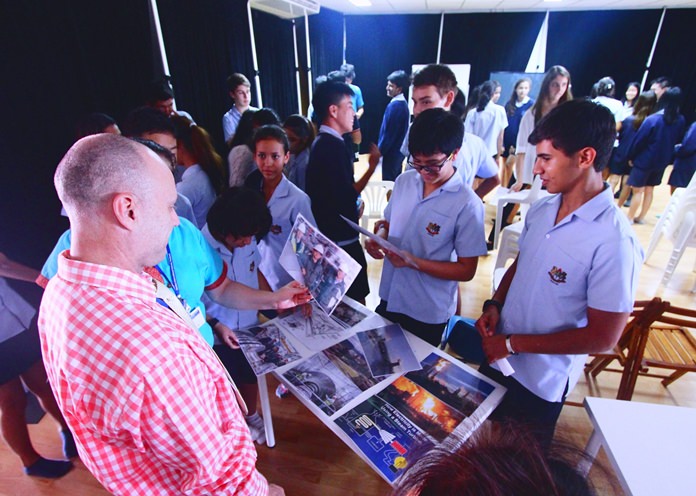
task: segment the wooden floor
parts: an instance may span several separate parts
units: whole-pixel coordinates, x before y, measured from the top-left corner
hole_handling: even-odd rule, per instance
[[[389,486],[293,397],[278,399],[273,393],[278,382],[270,377],[269,386],[277,443],[275,448],[258,447],[258,468],[270,480],[285,487],[287,495],[309,496],[314,495],[384,495],[389,493]],[[23,475],[19,460],[4,444],[0,443],[0,495],[85,496],[107,494],[79,461],[75,470],[62,479],[53,481],[30,478]],[[641,272],[638,299],[645,299],[657,295],[681,306],[695,308],[696,296],[690,292],[696,280],[694,272],[696,250],[688,251],[667,288],[658,286],[671,249],[671,243],[664,240]],[[696,407],[696,375],[688,374],[665,389],[657,379],[639,377],[634,401]],[[461,286],[463,298],[463,315],[479,316],[482,301],[490,296],[491,269],[495,261],[495,251],[489,256],[480,259],[478,272],[474,280]],[[592,427],[583,408],[567,405],[563,410],[556,433],[583,448],[589,436]],[[583,378],[568,400],[580,402],[586,395],[615,398],[619,382],[619,374],[604,372],[594,382]],[[48,457],[61,457],[56,425],[50,418],[45,417],[38,425],[29,427],[32,438],[39,452]],[[669,191],[667,185],[656,188],[655,203],[644,225],[636,225],[635,230],[642,244],[646,248],[655,224],[668,199]],[[382,263],[369,260],[369,276],[372,293],[368,298],[368,306],[373,309],[377,302],[377,289]],[[620,494],[618,489],[608,487],[600,481],[601,494]],[[491,205],[486,204],[487,230],[495,213]],[[593,470],[590,475],[595,479],[597,470]],[[607,460],[601,453],[600,460]]]

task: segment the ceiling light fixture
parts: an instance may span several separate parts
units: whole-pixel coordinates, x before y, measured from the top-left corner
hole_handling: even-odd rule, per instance
[[[372,2],[369,0],[350,0],[350,2],[354,5],[358,7],[368,7],[372,6]]]

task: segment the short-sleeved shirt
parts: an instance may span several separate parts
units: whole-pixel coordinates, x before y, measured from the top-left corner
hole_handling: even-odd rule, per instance
[[[224,139],[226,143],[235,133],[242,115],[234,105],[223,115],[222,122]],[[249,106],[248,110],[256,111],[259,108]]]
[[[356,85],[352,84],[348,84],[354,94],[351,97],[351,101],[355,112],[357,112],[360,108],[364,106],[364,101],[361,89]]]
[[[227,272],[227,267],[218,254],[206,241],[197,227],[187,220],[179,217],[180,224],[173,229],[169,239],[169,246],[171,253],[178,287],[181,295],[191,308],[199,308],[205,317],[205,307],[201,301],[204,291],[216,288],[220,285]],[[59,238],[58,242],[42,268],[38,283],[43,286],[58,273],[58,257],[60,253],[70,248],[72,231],[68,230]],[[163,275],[165,282],[172,282],[171,271],[166,257],[155,266]],[[203,323],[199,329],[206,341],[212,346],[213,342],[213,331],[207,323]]]
[[[498,154],[498,139],[501,133],[508,125],[508,121],[506,113],[503,107],[490,101],[483,110],[479,112],[475,109],[472,110],[467,114],[465,122],[465,129],[467,133],[471,133],[481,138],[484,142],[487,148],[489,156],[493,156]]]
[[[465,184],[472,186],[476,177],[487,179],[498,174],[498,168],[491,154],[489,154],[485,144],[481,138],[470,133],[465,132],[463,137],[462,144],[456,157],[453,164],[463,179]],[[407,133],[402,146],[401,151],[407,158],[410,154],[408,150],[408,133]],[[409,166],[409,170],[413,169]]]
[[[259,267],[272,289],[276,290],[292,281],[292,278],[279,263],[281,254],[289,236],[298,214],[302,214],[311,224],[316,225],[312,212],[309,196],[283,176],[267,204],[272,216],[272,223],[269,233],[259,242],[259,250],[261,254],[261,262]],[[262,189],[263,178],[258,169],[248,177],[245,186],[258,191]]]
[[[498,331],[502,334],[550,334],[563,330],[581,328],[587,325],[587,308],[610,312],[632,312],[639,273],[643,260],[643,251],[626,217],[615,205],[611,188],[606,183],[603,191],[555,225],[555,221],[561,202],[561,195],[552,196],[535,203],[525,217],[525,226],[519,240],[520,249],[516,271],[504,302]],[[567,384],[569,392],[574,387],[582,371],[587,355],[534,354],[522,353],[507,358],[515,371],[512,377],[534,394],[548,401],[560,402]]]
[[[27,302],[13,289],[9,286],[4,278],[0,276],[0,343],[5,341],[21,333],[29,327],[31,321],[36,313],[36,309]]]
[[[521,120],[516,145],[516,155],[525,154],[524,161],[522,168],[522,178],[516,178],[518,182],[520,181],[525,184],[532,184],[533,180],[533,169],[536,158],[536,147],[528,142],[529,137],[533,131],[535,126],[534,117],[534,106],[526,111]]]
[[[423,182],[418,171],[410,170],[397,177],[391,198],[385,210],[385,217],[390,223],[388,241],[420,258],[439,261],[450,261],[453,251],[460,257],[476,257],[487,253],[483,224],[484,210],[482,202],[468,185],[464,183],[461,175],[455,173],[445,184],[423,199]],[[422,322],[431,323],[444,322],[455,313],[456,305],[456,294],[457,282],[437,278],[410,267],[396,268],[385,258],[379,292],[380,298],[388,302],[387,310],[407,315]]]
[[[182,176],[182,181],[176,184],[177,192],[185,196],[191,203],[198,227],[206,224],[207,213],[216,199],[216,193],[208,176],[198,164],[187,167]]]
[[[254,289],[258,289],[258,268],[260,261],[260,256],[255,238],[252,238],[252,242],[247,246],[236,248],[231,252],[228,248],[213,237],[206,224],[202,230],[203,237],[228,265],[227,277],[231,280],[237,282]],[[208,314],[234,330],[244,328],[258,323],[257,310],[239,310],[220,305],[205,295],[204,301]],[[215,335],[215,343],[220,344],[218,339]]]

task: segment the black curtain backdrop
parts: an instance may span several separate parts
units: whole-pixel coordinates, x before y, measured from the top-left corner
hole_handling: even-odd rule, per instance
[[[73,142],[75,121],[83,114],[98,111],[107,113],[118,119],[142,100],[146,84],[157,70],[158,61],[154,60],[147,0],[125,0],[111,3],[84,1],[56,2],[0,2],[0,106],[4,115],[0,125],[0,148],[2,152],[0,192],[1,202],[0,249],[13,258],[39,268],[68,223],[60,215],[60,206],[52,182],[56,165]]]
[[[355,65],[356,77],[355,83],[361,88],[365,102],[365,111],[361,121],[361,128],[363,139],[361,151],[366,153],[371,142],[377,143],[380,128],[384,111],[390,99],[386,95],[387,76],[395,70],[401,69],[410,74],[412,64],[429,63],[436,59],[440,17],[436,15],[400,15],[380,16],[346,16],[347,48],[346,58],[348,62]]]
[[[200,126],[204,127],[211,135],[217,148],[223,153],[222,116],[232,105],[225,81],[232,72],[241,72],[248,77],[252,85],[252,105],[257,105],[254,77],[250,35],[246,2],[225,0],[159,0],[158,5],[163,35],[178,108],[189,112]]]
[[[589,95],[593,84],[604,76],[612,76],[617,84],[617,98],[621,99],[628,83],[632,81],[641,81],[645,66],[659,21],[660,11],[652,10],[640,10],[630,11],[617,11],[551,12],[549,19],[549,25],[546,64],[547,68],[557,64],[563,65],[570,71],[572,80],[572,90],[575,97]]]
[[[292,22],[264,12],[252,10],[261,85],[264,106],[273,108],[283,121],[288,115],[298,113],[297,88],[295,73],[294,48]]]
[[[470,84],[471,88],[489,79],[491,72],[502,71],[524,72],[538,34],[544,19],[545,13],[493,13],[489,14],[445,14],[441,59],[442,63],[457,64],[471,64]],[[504,94],[501,98],[508,97]]]
[[[651,80],[661,76],[673,78],[674,84],[682,89],[684,99],[681,109],[684,116],[690,121],[696,118],[696,43],[693,42],[696,23],[696,9],[671,9],[667,10],[646,85],[649,85]]]
[[[312,74],[312,80],[321,75],[325,75],[330,71],[339,69],[342,62],[343,30],[343,14],[329,9],[322,8],[319,14],[309,16],[309,33],[311,50],[310,50]],[[298,19],[298,33],[302,31],[302,60],[306,65],[306,50],[304,42],[304,19]],[[314,81],[310,83],[314,86]]]

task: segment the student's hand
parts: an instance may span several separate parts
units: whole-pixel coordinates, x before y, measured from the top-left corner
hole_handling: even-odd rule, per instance
[[[312,310],[312,305],[308,303],[306,303],[300,307],[300,309],[304,317],[307,319],[311,317],[313,309]]]
[[[413,266],[403,257],[393,252],[389,251],[385,251],[386,258],[390,261],[392,265],[396,268],[410,267],[413,268]],[[408,257],[415,262],[415,257],[411,254],[402,250],[403,256]]]
[[[365,248],[368,254],[374,258],[380,260],[384,258],[384,253],[379,245],[375,241],[371,239],[367,239],[365,243]]]
[[[307,303],[311,300],[311,296],[307,288],[298,282],[297,281],[293,281],[275,292],[276,300],[275,309],[280,310],[290,308]]]
[[[269,484],[269,490],[268,495],[271,496],[285,496],[285,492],[283,488],[282,487],[275,484]]]
[[[508,357],[510,354],[507,349],[506,342],[505,344],[506,336],[502,335],[493,335],[493,336],[482,337],[482,346],[488,363],[492,363],[500,359]]]
[[[498,309],[494,305],[490,305],[475,323],[475,326],[482,338],[493,336],[495,334],[500,315]]]
[[[368,165],[370,169],[374,170],[377,166],[381,157],[382,157],[378,147],[373,143],[371,143],[369,148]]]
[[[214,331],[223,342],[223,343],[233,349],[238,349],[240,348],[237,336],[230,328],[221,322],[218,322],[213,328]]]

